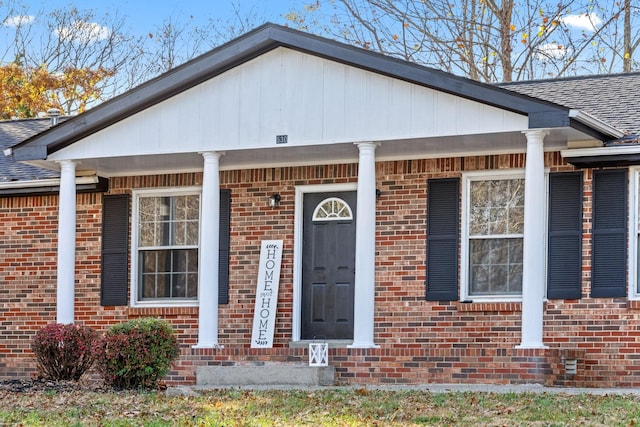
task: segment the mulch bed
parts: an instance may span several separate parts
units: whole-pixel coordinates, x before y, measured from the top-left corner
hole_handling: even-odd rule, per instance
[[[127,390],[119,389],[107,386],[101,380],[91,379],[82,379],[79,381],[54,381],[43,379],[14,379],[10,380],[0,380],[0,392],[20,393],[37,392],[71,392],[80,391],[105,393],[122,392]],[[160,383],[157,388],[152,389],[155,391],[163,391],[167,389],[166,384]],[[135,391],[151,391],[151,389],[140,389]]]
[[[53,381],[41,379],[14,379],[0,381],[0,391],[19,393],[32,392],[51,392],[92,391],[101,392],[112,391],[100,382],[96,381],[81,381],[77,382],[71,381]]]

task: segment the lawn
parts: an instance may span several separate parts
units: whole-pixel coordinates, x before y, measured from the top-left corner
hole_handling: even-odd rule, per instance
[[[215,390],[202,392],[200,396],[168,396],[163,392],[106,392],[82,390],[60,391],[34,391],[18,392],[0,391],[0,425],[39,426],[376,426],[640,426],[640,397],[629,395],[571,395],[559,393],[480,393],[468,392],[434,393],[427,391],[388,391],[344,388],[311,391],[279,391]]]

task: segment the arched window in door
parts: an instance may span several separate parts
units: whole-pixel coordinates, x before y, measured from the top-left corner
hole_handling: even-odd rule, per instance
[[[353,219],[353,214],[351,208],[343,199],[332,197],[323,200],[315,207],[312,217],[312,221],[342,220],[349,220]]]

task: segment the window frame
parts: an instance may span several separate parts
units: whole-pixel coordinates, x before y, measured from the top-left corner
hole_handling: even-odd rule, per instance
[[[518,295],[508,294],[482,295],[471,295],[470,288],[470,244],[469,229],[471,189],[471,182],[476,181],[483,181],[513,179],[520,179],[525,180],[525,169],[506,169],[504,170],[489,170],[466,172],[462,174],[462,196],[461,204],[462,216],[461,220],[460,267],[460,271],[461,293],[460,297],[462,301],[485,302],[522,302],[522,294]],[[547,180],[548,173],[545,169],[545,231],[548,213],[546,211],[548,195],[548,187]],[[545,250],[545,285],[546,283],[546,256],[547,250]],[[524,241],[524,230],[523,228],[522,238]],[[547,239],[545,234],[545,249]]]
[[[637,192],[640,191],[640,166],[629,167],[629,174],[628,217],[628,235],[627,239],[628,243],[628,276],[627,280],[628,284],[628,300],[640,300],[640,282],[638,275],[640,268],[638,257],[640,253],[638,246],[640,243],[640,211],[640,197]]]
[[[131,235],[131,273],[130,280],[131,286],[130,301],[131,307],[195,307],[199,306],[199,302],[200,288],[199,283],[200,279],[201,253],[200,249],[201,235],[201,231],[200,226],[198,232],[198,242],[197,246],[198,252],[198,296],[194,299],[177,298],[173,299],[155,299],[143,300],[139,298],[139,250],[138,246],[139,228],[139,202],[141,197],[168,197],[197,195],[199,200],[198,217],[199,224],[202,217],[202,191],[201,187],[193,186],[181,187],[138,189],[132,190],[132,212]]]

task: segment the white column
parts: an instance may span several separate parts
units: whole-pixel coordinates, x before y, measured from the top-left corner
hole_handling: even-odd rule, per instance
[[[375,283],[375,246],[376,196],[375,151],[377,144],[373,143],[358,143],[359,154],[357,197],[356,232],[355,277],[354,316],[354,340],[351,348],[372,348],[377,347],[374,343],[374,315]]]
[[[219,228],[220,192],[219,169],[219,160],[222,154],[215,152],[203,152],[204,163],[201,205],[199,258],[199,297],[198,342],[195,348],[211,348],[218,347],[218,284]]]
[[[521,341],[519,348],[545,348],[543,341],[543,308],[545,284],[545,219],[546,195],[543,141],[548,131],[540,130],[523,131],[527,139],[525,175],[524,239],[523,244],[523,267]]]
[[[75,163],[71,161],[60,161],[61,170],[59,200],[57,267],[57,308],[56,319],[57,323],[74,324],[75,277],[75,256],[76,234],[76,204]]]

